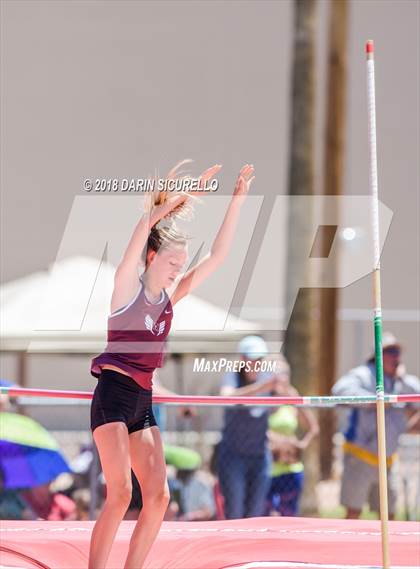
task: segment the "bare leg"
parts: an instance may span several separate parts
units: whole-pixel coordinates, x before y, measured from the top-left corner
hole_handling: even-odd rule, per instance
[[[165,513],[169,502],[169,490],[167,482],[163,447],[158,427],[156,426],[133,432],[129,436],[131,462],[133,470],[141,486],[143,506],[131,538],[128,555],[123,569],[141,569],[149,551],[153,544],[159,531]]]
[[[131,474],[131,466],[129,450],[129,442],[127,426],[122,422],[112,422],[97,427],[93,432],[93,437],[97,447],[106,483],[106,498],[104,506],[93,528],[90,545],[88,569],[104,569],[120,523],[124,516],[131,500],[132,491]]]

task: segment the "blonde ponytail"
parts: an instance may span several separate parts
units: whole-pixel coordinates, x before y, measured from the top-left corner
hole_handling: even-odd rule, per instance
[[[181,191],[175,192],[157,189],[157,182],[159,178],[158,174],[155,172],[155,188],[152,194],[151,203],[149,207],[160,206],[166,202],[171,195],[183,195],[187,194],[188,198],[178,206],[172,210],[155,225],[166,225],[165,220],[169,219],[173,220],[178,219],[192,220],[194,213],[194,203],[201,203],[202,200],[190,192]],[[189,170],[181,170],[182,166],[192,163],[192,159],[184,159],[176,164],[168,173],[165,180],[172,180],[176,179],[183,180],[193,179]]]

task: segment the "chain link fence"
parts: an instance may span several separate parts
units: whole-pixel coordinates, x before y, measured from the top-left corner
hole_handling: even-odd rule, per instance
[[[154,406],[164,440],[171,500],[165,520],[211,520],[260,516],[300,516],[345,517],[346,509],[341,503],[341,493],[347,453],[343,449],[344,437],[338,429],[343,427],[334,408],[325,410],[336,430],[329,449],[320,449],[319,439],[315,437],[305,449],[300,448],[298,441],[305,435],[305,429],[299,424],[297,407],[286,406],[274,407],[236,405],[228,408],[213,406],[195,406],[181,409],[177,404]],[[106,486],[100,465],[100,461],[89,430],[66,430],[63,423],[63,430],[50,432],[56,439],[73,472],[61,475],[50,484],[50,493],[66,496],[75,503],[67,519],[96,519],[106,495]],[[400,436],[397,455],[388,474],[389,485],[392,489],[391,503],[397,519],[420,520],[420,433],[405,433]],[[27,519],[28,514],[24,506],[18,505],[22,497],[20,491],[6,493],[2,487],[0,491],[0,519]],[[369,486],[370,492],[361,509],[361,517],[376,517],[377,500],[374,480],[377,467],[367,466],[373,482]],[[136,519],[141,509],[141,490],[132,472],[133,494],[125,519]],[[331,476],[321,481],[320,459],[327,454],[331,455],[332,463]],[[351,477],[346,493],[360,498],[363,482]],[[27,398],[25,412],[30,415],[32,406],[40,405],[40,400]],[[71,405],[90,407],[90,400],[67,401]],[[270,417],[276,415],[275,429],[270,428]],[[42,406],[55,404],[52,399]],[[320,411],[313,409],[316,418]]]

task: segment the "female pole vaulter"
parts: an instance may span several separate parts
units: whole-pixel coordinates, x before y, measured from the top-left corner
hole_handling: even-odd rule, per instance
[[[241,169],[223,221],[209,252],[202,260],[184,274],[170,299],[166,291],[182,271],[188,257],[186,236],[173,227],[160,227],[160,220],[181,216],[191,209],[192,195],[184,192],[174,193],[162,192],[146,195],[145,203],[148,210],[138,222],[115,274],[110,314],[108,318],[108,342],[105,351],[92,360],[91,374],[98,378],[91,405],[91,428],[98,451],[106,483],[106,499],[91,534],[88,569],[105,568],[116,533],[130,502],[132,493],[131,468],[139,482],[142,494],[143,506],[131,537],[124,569],[140,569],[159,531],[169,500],[165,461],[161,436],[152,411],[152,377],[155,369],[162,366],[164,342],[170,330],[174,305],[200,284],[222,264],[229,251],[242,206],[253,178],[254,167],[247,164]],[[216,165],[202,174],[200,186],[216,175],[222,166]],[[140,278],[138,272],[139,260],[145,251],[145,269]],[[168,174],[168,178],[175,178],[183,160]]]

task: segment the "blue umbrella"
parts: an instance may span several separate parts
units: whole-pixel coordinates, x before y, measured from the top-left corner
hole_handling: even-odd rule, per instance
[[[4,489],[29,488],[50,482],[63,472],[72,472],[71,468],[59,450],[58,443],[44,427],[29,417],[16,413],[0,412],[0,467],[3,478]]]

